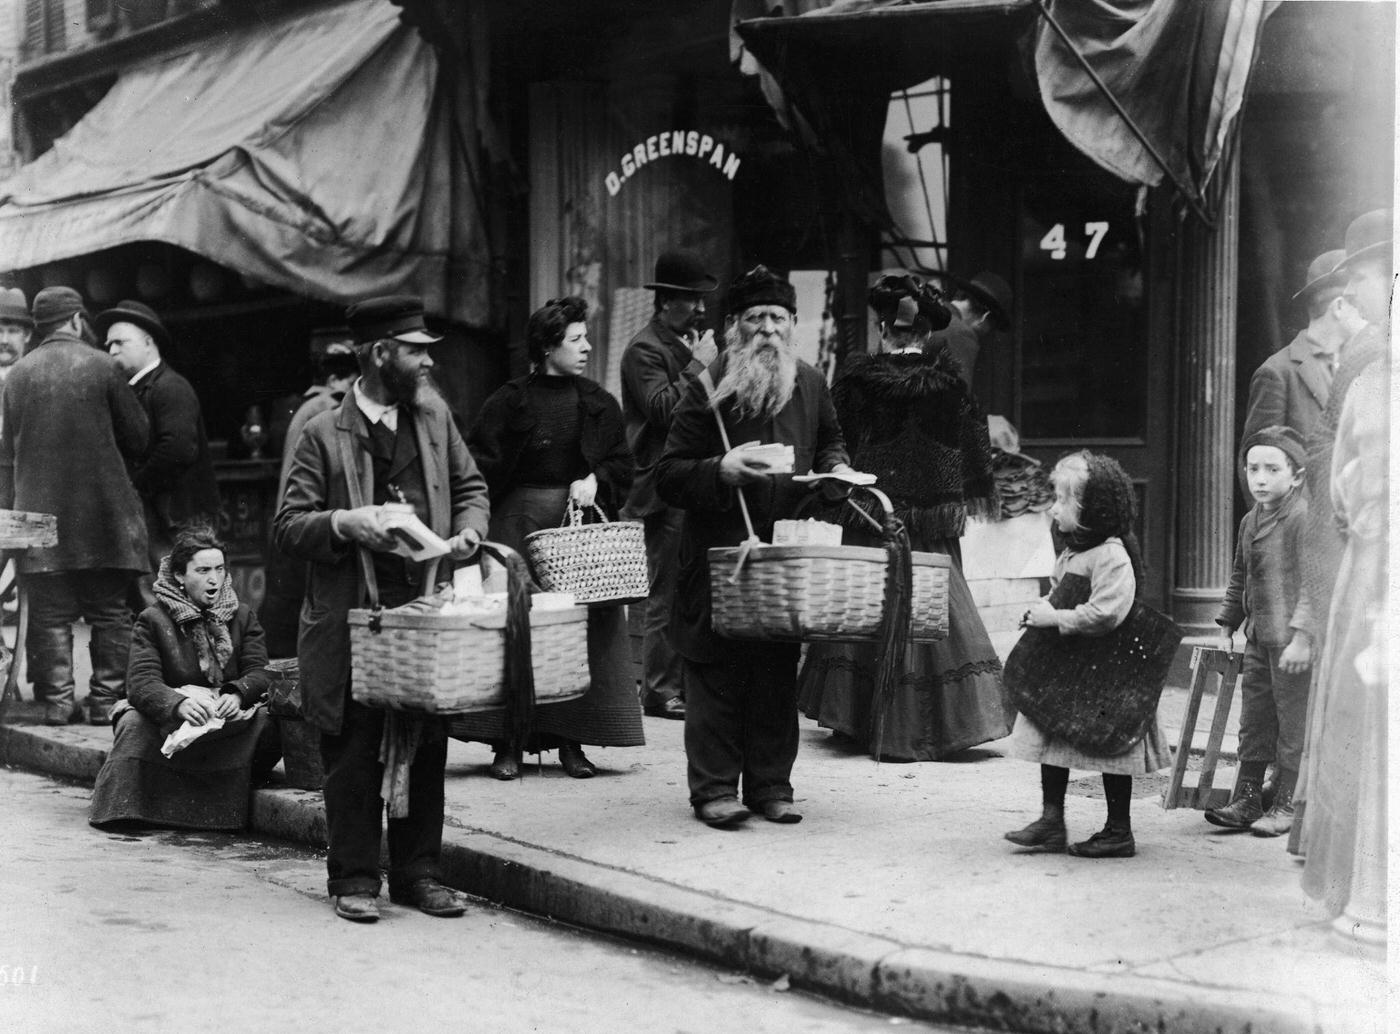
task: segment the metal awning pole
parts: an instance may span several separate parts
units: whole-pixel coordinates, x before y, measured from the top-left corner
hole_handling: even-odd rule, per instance
[[[1215,222],[1206,212],[1197,193],[1181,181],[1159,152],[1080,51],[1050,11],[1048,0],[1036,0],[1040,12],[1130,130],[1172,182],[1198,217],[1207,227],[1214,228]]]

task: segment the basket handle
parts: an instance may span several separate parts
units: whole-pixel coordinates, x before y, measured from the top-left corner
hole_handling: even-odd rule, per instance
[[[596,502],[589,507],[584,507],[573,499],[569,498],[565,512],[561,519],[560,527],[581,527],[587,523],[587,517],[590,510],[597,518],[597,523],[605,524],[610,522],[605,513]]]
[[[504,634],[505,727],[510,732],[512,749],[519,747],[532,727],[536,702],[532,658],[530,611],[532,605],[530,591],[532,583],[525,559],[515,550],[503,543],[484,541],[479,545],[480,551],[501,563],[507,573],[507,610]]]

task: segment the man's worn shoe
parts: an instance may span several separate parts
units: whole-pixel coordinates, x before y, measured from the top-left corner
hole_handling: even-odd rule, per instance
[[[1258,783],[1243,782],[1236,795],[1225,807],[1206,810],[1204,818],[1211,824],[1225,828],[1242,830],[1249,829],[1254,822],[1263,816],[1264,811],[1261,800],[1261,789]]]
[[[414,881],[402,891],[391,891],[390,898],[394,903],[416,907],[425,914],[438,917],[460,917],[466,910],[459,894],[430,877],[424,877]]]
[[[1020,830],[1005,833],[1003,838],[1019,846],[1048,853],[1058,853],[1066,851],[1067,839],[1067,831],[1064,822],[1042,817]]]
[[[803,816],[794,809],[792,802],[781,800],[770,800],[763,803],[758,809],[763,818],[771,822],[782,824],[795,824],[802,822]]]
[[[738,802],[737,798],[725,797],[704,802],[695,808],[696,817],[713,828],[722,829],[731,829],[736,828],[749,818],[751,813]]]
[[[677,720],[684,720],[686,711],[685,701],[680,698],[669,698],[664,700],[644,705],[643,711],[646,716]]]
[[[380,915],[376,899],[373,895],[365,893],[339,895],[335,899],[335,912],[340,917],[354,922],[371,923],[379,919]]]
[[[53,701],[45,702],[43,717],[43,724],[50,726],[64,726],[83,722],[83,715],[81,709],[75,705],[71,705]]]
[[[574,743],[563,743],[558,750],[559,760],[567,775],[576,779],[585,779],[594,777],[597,773],[596,766],[587,758],[578,744]]]
[[[1290,798],[1286,803],[1277,803],[1262,816],[1251,824],[1250,828],[1255,836],[1270,837],[1276,837],[1289,833],[1292,828],[1295,816],[1295,811]]]
[[[510,781],[519,778],[521,769],[521,756],[511,751],[497,751],[488,770],[492,778],[504,781]]]
[[[1072,856],[1088,858],[1126,858],[1135,856],[1135,842],[1131,830],[1117,830],[1107,826],[1091,836],[1088,840],[1069,845],[1068,852]]]

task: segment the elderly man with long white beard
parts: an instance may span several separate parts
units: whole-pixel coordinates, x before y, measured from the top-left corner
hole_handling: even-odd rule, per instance
[[[795,291],[787,281],[760,264],[731,284],[725,334],[726,348],[705,376],[692,381],[677,406],[665,449],[657,467],[657,490],[664,500],[686,511],[681,537],[680,572],[670,628],[671,643],[682,659],[686,702],[685,734],[690,802],[698,818],[715,828],[735,828],[756,811],[772,823],[797,823],[790,778],[798,747],[796,678],[799,650],[796,644],[721,639],[712,629],[708,548],[739,545],[747,536],[738,496],[742,489],[758,537],[771,542],[774,520],[791,517],[807,488],[792,475],[850,470],[846,449],[826,383],[819,371],[798,359],[794,343]],[[795,459],[790,472],[774,473],[754,443],[790,445]],[[721,435],[717,411],[727,434]]]

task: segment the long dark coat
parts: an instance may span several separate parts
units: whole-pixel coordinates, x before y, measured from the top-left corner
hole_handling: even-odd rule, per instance
[[[127,676],[127,697],[137,711],[167,732],[178,726],[177,708],[185,697],[173,687],[188,685],[206,686],[220,692],[237,692],[244,708],[251,706],[265,695],[271,680],[266,666],[268,658],[261,626],[248,606],[240,603],[228,624],[233,652],[223,668],[221,683],[213,686],[200,664],[194,642],[158,603],[143,611],[135,623]]]
[[[738,545],[747,536],[736,489],[720,481],[719,466],[725,451],[703,384],[698,380],[691,382],[676,409],[664,453],[657,467],[657,489],[663,500],[687,511],[682,529],[679,561],[681,566],[669,635],[675,651],[695,662],[708,663],[722,657],[726,642],[711,629],[710,585],[707,552],[710,547]],[[812,366],[799,361],[792,399],[772,419],[736,418],[731,400],[720,407],[731,445],[753,442],[790,444],[794,450],[794,473],[825,472],[849,459],[825,378]],[[771,542],[774,521],[791,517],[809,489],[786,475],[772,475],[743,489],[758,537]],[[722,354],[710,370],[716,385],[723,377],[725,358]]]
[[[674,412],[686,383],[700,373],[704,368],[677,333],[657,316],[631,339],[622,356],[621,367],[624,424],[627,441],[634,458],[636,473],[626,507],[626,516],[637,519],[666,509],[666,505],[658,496],[655,483],[655,466],[663,452]]]
[[[297,442],[288,481],[274,524],[274,542],[280,550],[310,563],[307,595],[302,607],[298,647],[304,718],[325,732],[336,735],[340,730],[350,673],[348,610],[367,605],[367,591],[353,542],[339,540],[332,532],[332,511],[352,506],[339,441],[349,442],[364,500],[373,499],[373,472],[369,457],[368,427],[351,390],[338,408],[320,414],[309,421]],[[411,418],[424,475],[428,513],[419,515],[439,535],[447,539],[470,528],[485,538],[489,511],[487,487],[443,400],[425,392],[414,410],[400,413],[400,420]]]
[[[26,574],[78,570],[113,569],[138,572],[149,571],[146,532],[141,502],[128,476],[128,463],[140,460],[147,448],[150,422],[114,359],[65,330],[51,335],[14,365],[4,386],[0,442],[0,508],[57,515],[58,543],[52,547],[26,550],[18,555],[19,572]]]
[[[220,500],[200,405],[193,388],[184,377],[163,362],[136,384],[134,390],[150,420],[151,438],[148,452],[132,467],[131,478],[139,494],[153,511],[160,526],[153,530],[169,535],[177,525],[194,518],[214,519],[220,510]]]

